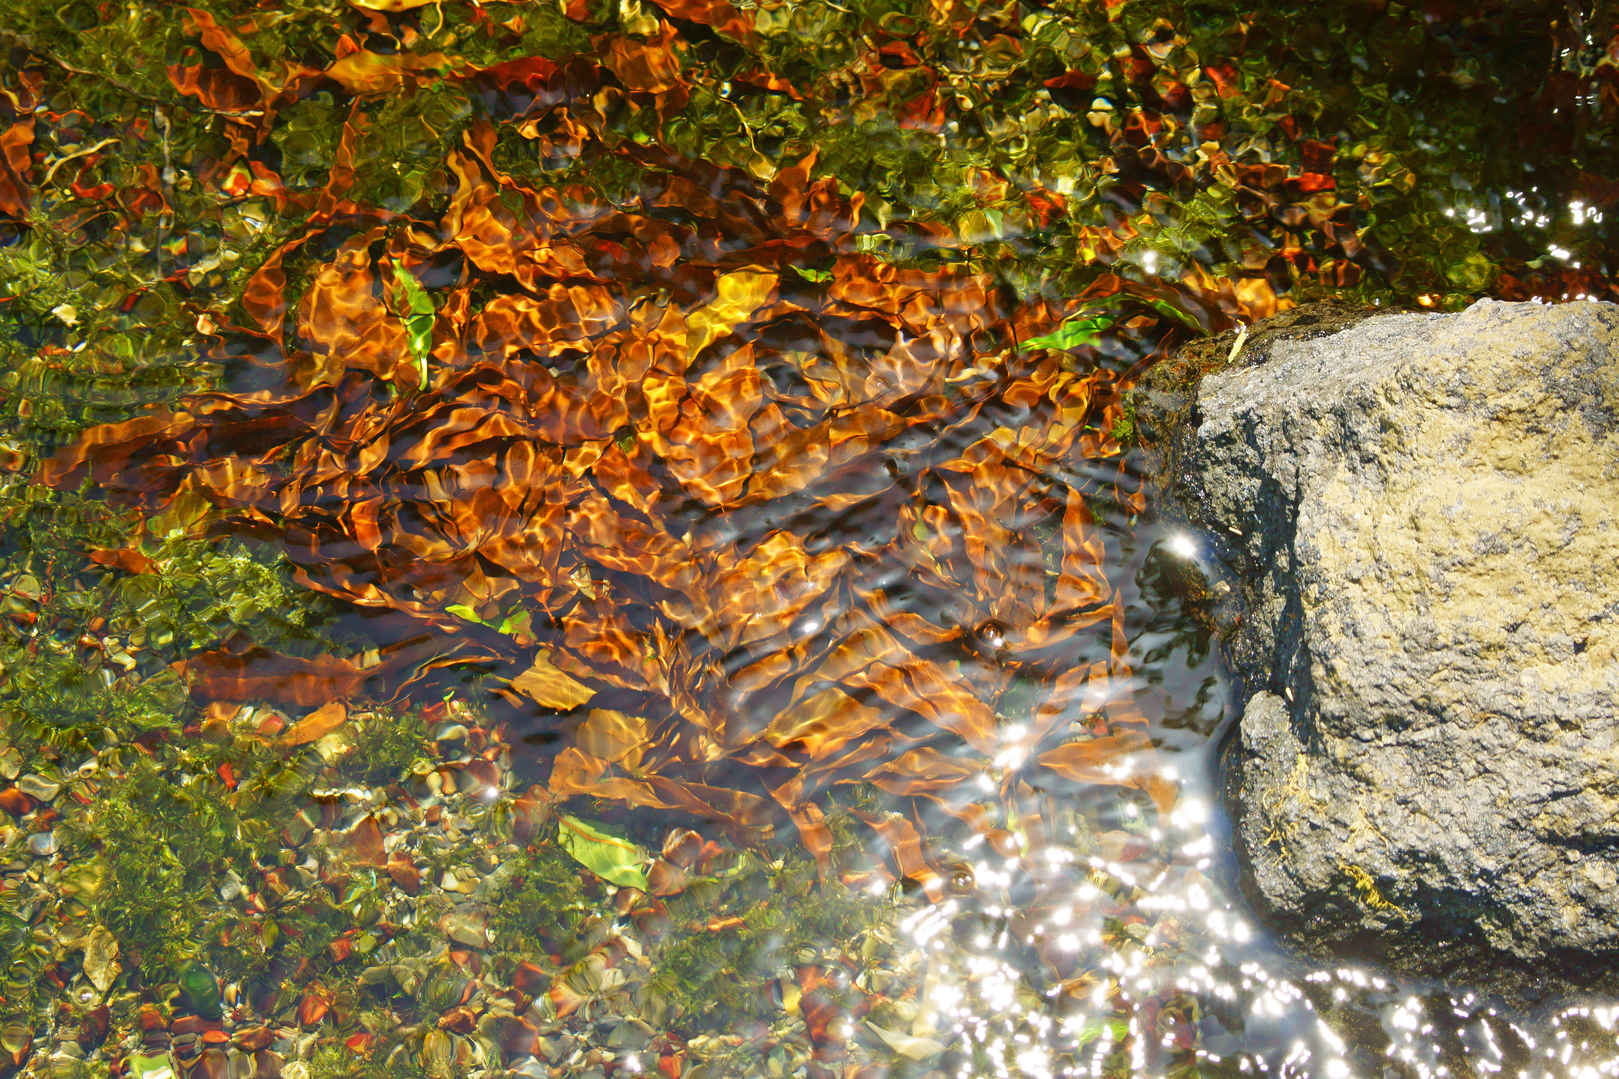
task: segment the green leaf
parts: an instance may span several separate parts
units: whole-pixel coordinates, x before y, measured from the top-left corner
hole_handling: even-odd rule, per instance
[[[1067,320],[1054,332],[1027,339],[1020,345],[1023,350],[1042,348],[1065,350],[1082,346],[1092,342],[1116,322],[1116,316],[1104,314],[1080,314]]]
[[[1194,329],[1201,329],[1199,323],[1189,314],[1165,300],[1155,299],[1145,299],[1146,304],[1165,317],[1183,324]]]
[[[499,625],[493,627],[499,632],[506,635],[517,633],[527,634],[532,632],[532,613],[527,610],[518,610],[504,618]]]
[[[149,1055],[140,1053],[131,1054],[126,1061],[127,1073],[134,1079],[175,1079],[176,1074],[171,1058],[167,1052]]]
[[[431,298],[415,279],[401,264],[395,263],[393,267],[396,281],[404,292],[410,314],[417,316],[431,316],[436,312]]]
[[[823,283],[831,280],[833,274],[828,270],[814,269],[801,267],[794,265],[793,270],[806,280],[816,283]]]
[[[1070,317],[1056,330],[1051,333],[1027,339],[1020,344],[1020,350],[1043,348],[1065,350],[1089,344],[1119,321],[1117,315],[1102,313],[1101,309],[1122,304],[1128,299],[1141,302],[1165,318],[1182,323],[1195,329],[1200,328],[1195,319],[1168,301],[1147,296],[1116,294],[1093,301]]]
[[[429,382],[427,361],[431,342],[431,334],[435,317],[435,309],[431,298],[410,273],[400,263],[393,263],[395,281],[404,294],[408,310],[404,317],[411,351],[420,369],[420,389],[426,390]]]
[[[532,613],[524,609],[518,609],[506,615],[498,622],[481,617],[474,608],[466,604],[450,604],[444,609],[449,613],[465,620],[475,622],[508,636],[518,633],[526,634],[532,632]]]
[[[599,877],[613,883],[646,891],[648,886],[644,868],[650,861],[649,853],[628,840],[605,831],[601,826],[569,815],[561,815],[558,820],[558,842],[571,856]]]
[[[451,604],[446,606],[446,611],[466,620],[486,624],[471,606],[464,604]]]

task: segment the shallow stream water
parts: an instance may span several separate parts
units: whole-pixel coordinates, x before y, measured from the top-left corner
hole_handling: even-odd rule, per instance
[[[1067,1076],[1593,1076],[1619,1073],[1619,1002],[1556,1000],[1529,1014],[1466,991],[1293,956],[1242,901],[1217,770],[1235,706],[1187,578],[1217,572],[1203,539],[1158,516],[1129,390],[1136,376],[1180,345],[1315,299],[1450,309],[1476,298],[1614,298],[1619,189],[1619,26],[1606,3],[1241,5],[1122,0],[1071,3],[363,0],[171,7],[72,1],[51,9],[0,8],[0,960],[0,1076],[415,1077],[942,1079]]]

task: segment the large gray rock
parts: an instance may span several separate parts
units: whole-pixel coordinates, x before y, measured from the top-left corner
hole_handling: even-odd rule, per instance
[[[1274,341],[1201,381],[1189,421],[1181,428],[1174,503],[1222,544],[1242,601],[1226,644],[1245,705],[1225,762],[1245,886],[1263,913],[1311,952],[1382,960],[1403,969],[1524,990],[1544,976],[1548,988],[1619,983],[1619,568],[1619,306],[1585,302],[1554,306],[1481,302],[1459,314],[1376,315],[1326,337]]]

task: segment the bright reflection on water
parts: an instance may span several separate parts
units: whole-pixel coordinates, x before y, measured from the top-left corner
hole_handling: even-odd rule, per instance
[[[923,1074],[964,1078],[1187,1075],[1384,1076],[1602,1076],[1619,1074],[1619,1004],[1565,1003],[1524,1015],[1493,999],[1347,965],[1324,965],[1292,955],[1251,917],[1237,892],[1225,818],[1216,786],[1216,749],[1231,720],[1222,675],[1206,643],[1154,576],[1163,559],[1201,561],[1205,545],[1187,532],[1149,522],[1112,521],[1108,526],[1110,549],[1123,552],[1115,571],[1129,611],[1134,679],[1122,691],[1152,703],[1159,771],[1182,784],[1179,800],[1163,825],[1147,823],[1152,811],[1109,790],[1093,796],[1064,792],[1041,803],[1042,827],[1019,833],[1012,849],[996,850],[981,836],[958,828],[959,850],[971,890],[913,910],[901,924],[922,970],[909,1033],[946,1048]],[[1024,761],[1019,725],[1004,731],[1006,747],[981,778],[984,809],[1000,812],[994,794]]]

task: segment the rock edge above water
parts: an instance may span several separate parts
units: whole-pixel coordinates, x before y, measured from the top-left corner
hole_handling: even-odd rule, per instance
[[[1584,302],[1551,306],[1481,301],[1460,314],[1376,314],[1335,309],[1290,314],[1284,325],[1259,325],[1234,363],[1211,375],[1225,355],[1195,357],[1142,388],[1139,408],[1166,439],[1170,511],[1204,530],[1237,584],[1224,642],[1244,710],[1226,752],[1226,779],[1244,885],[1262,915],[1310,954],[1363,960],[1529,996],[1619,982],[1619,584],[1619,305]],[[1177,376],[1196,387],[1182,398],[1164,390]]]

